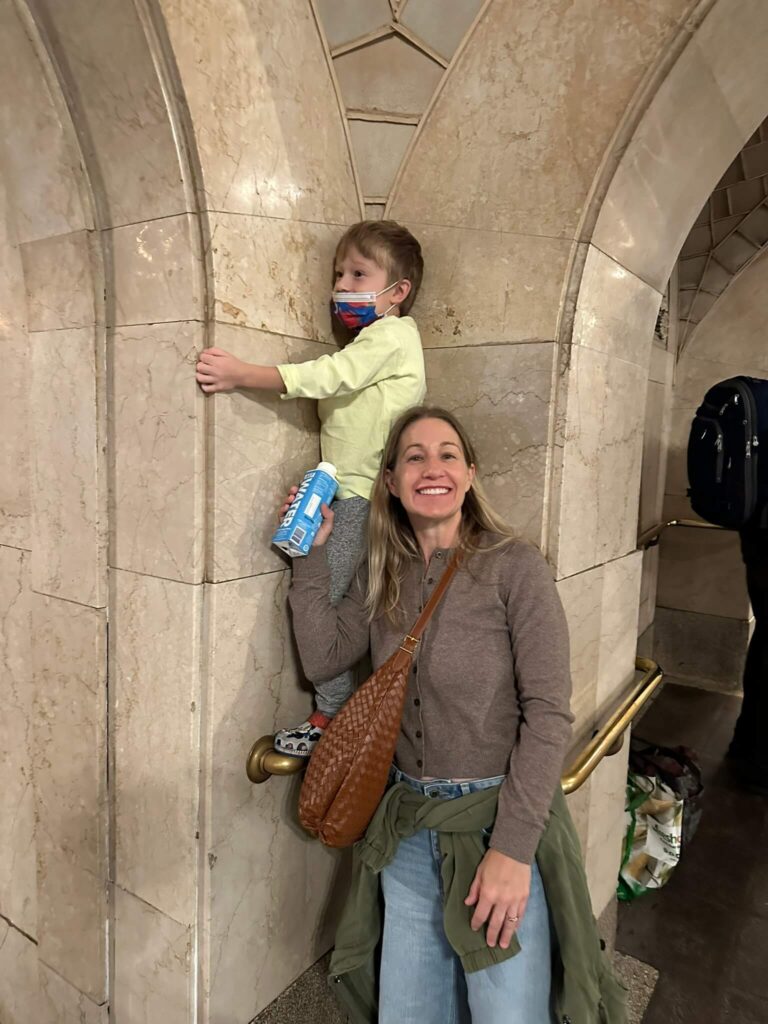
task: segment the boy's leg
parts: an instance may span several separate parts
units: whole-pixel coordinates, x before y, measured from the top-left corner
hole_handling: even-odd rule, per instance
[[[330,572],[330,597],[333,604],[338,603],[346,593],[365,550],[369,502],[360,496],[333,502],[334,526],[326,545],[326,550]],[[354,690],[355,674],[353,668],[329,680],[314,684],[316,697],[316,711],[307,721],[292,729],[281,730],[275,736],[275,748],[281,752],[306,757],[310,755],[330,720],[340,709]]]

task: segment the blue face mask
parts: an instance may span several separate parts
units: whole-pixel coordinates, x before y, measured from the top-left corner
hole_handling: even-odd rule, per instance
[[[396,286],[400,282],[398,281],[379,292],[334,292],[332,296],[334,313],[344,326],[353,330],[368,326],[387,314],[394,308],[394,304],[383,313],[377,313],[375,306],[378,297]]]

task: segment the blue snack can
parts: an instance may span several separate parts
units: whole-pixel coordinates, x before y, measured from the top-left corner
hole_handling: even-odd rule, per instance
[[[321,504],[330,505],[337,490],[336,467],[328,462],[320,462],[316,468],[307,472],[302,481],[296,496],[272,539],[273,544],[291,557],[304,556],[308,554],[318,530],[322,523]]]

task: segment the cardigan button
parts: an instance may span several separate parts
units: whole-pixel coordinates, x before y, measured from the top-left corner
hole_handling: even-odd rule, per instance
[[[417,760],[417,767],[422,768],[423,766],[423,761],[421,760]]]
[[[422,736],[422,732],[421,730],[417,730],[415,734],[416,738],[421,738]]]

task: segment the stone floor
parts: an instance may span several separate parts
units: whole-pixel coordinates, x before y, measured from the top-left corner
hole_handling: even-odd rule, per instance
[[[735,784],[724,756],[740,706],[739,697],[671,685],[665,688],[636,731],[645,738],[666,745],[686,744],[698,752],[705,778],[704,812],[698,831],[666,888],[620,908],[617,949],[659,969],[660,976],[642,1024],[768,1024],[768,800],[741,791]]]

